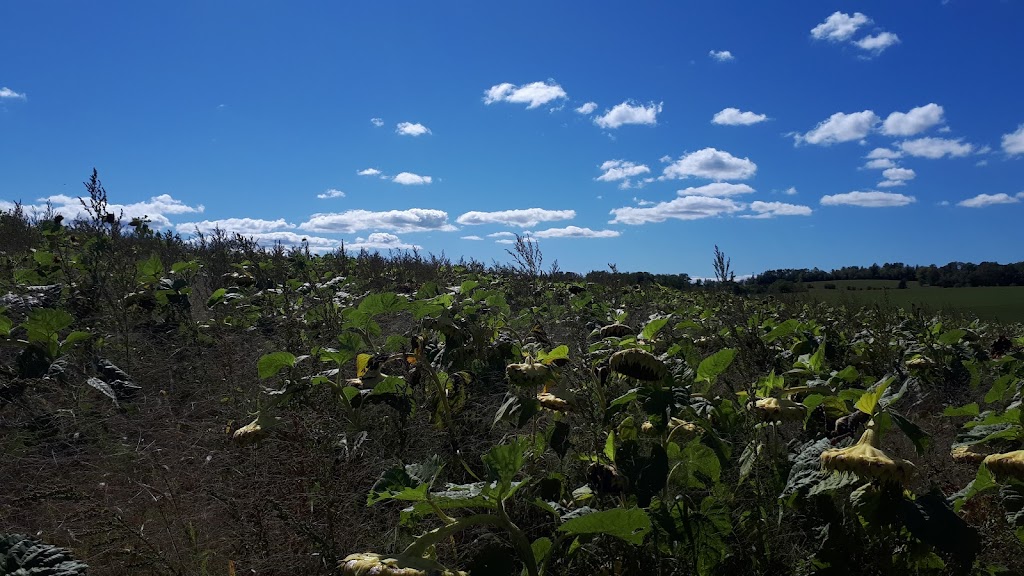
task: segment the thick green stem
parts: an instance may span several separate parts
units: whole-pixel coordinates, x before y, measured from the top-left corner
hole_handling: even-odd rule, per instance
[[[422,557],[429,547],[461,531],[473,526],[487,524],[504,527],[502,519],[492,514],[479,514],[459,519],[454,522],[430,531],[416,539],[402,554],[406,556],[413,556]]]

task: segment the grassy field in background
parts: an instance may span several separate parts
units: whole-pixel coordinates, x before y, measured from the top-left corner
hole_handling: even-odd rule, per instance
[[[915,306],[930,311],[942,311],[953,312],[988,320],[1007,322],[1024,322],[1024,287],[976,287],[954,288],[922,287],[916,282],[907,282],[907,289],[897,289],[898,280],[848,280],[844,281],[807,283],[810,290],[802,295],[808,298],[830,303],[843,303],[855,305],[889,304],[906,308]],[[837,289],[825,289],[824,284],[835,284]]]

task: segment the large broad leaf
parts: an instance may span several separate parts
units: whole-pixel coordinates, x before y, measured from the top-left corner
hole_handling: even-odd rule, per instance
[[[960,342],[967,333],[965,330],[959,329],[954,329],[943,333],[936,339],[940,344],[947,345],[952,345]]]
[[[989,469],[985,466],[980,466],[977,472],[975,479],[968,484],[965,488],[949,497],[948,501],[952,503],[953,509],[958,512],[965,503],[975,496],[997,489],[999,485],[994,479]]]
[[[8,337],[13,326],[13,321],[5,316],[0,315],[0,337]]]
[[[595,512],[569,520],[560,526],[558,530],[568,535],[602,534],[612,536],[638,546],[642,544],[646,535],[652,528],[651,522],[646,512],[638,508],[625,509],[618,508],[599,512]]]
[[[896,377],[889,377],[880,381],[873,387],[863,394],[857,401],[855,407],[870,416],[874,415],[875,408],[878,406],[880,400],[889,386]]]
[[[769,332],[762,337],[764,342],[769,343],[781,338],[789,336],[795,332],[799,327],[799,322],[795,319],[790,319],[776,326]]]
[[[28,333],[29,342],[45,343],[55,340],[58,333],[71,325],[74,320],[73,315],[63,310],[39,308],[32,311],[23,325]]]
[[[711,384],[727,369],[732,362],[736,354],[736,349],[727,348],[719,351],[712,355],[702,360],[698,367],[696,379]]]
[[[1013,374],[1005,374],[996,380],[984,398],[985,403],[992,403],[1001,401],[1007,396],[1013,392],[1016,387],[1009,386],[1015,381]]]
[[[952,417],[966,416],[975,417],[979,415],[980,411],[979,405],[976,403],[972,403],[958,407],[946,407],[943,411],[943,416]]]
[[[424,481],[413,477],[408,471],[406,467],[395,467],[386,471],[373,486],[367,499],[367,506],[386,500],[419,501],[425,500],[429,485]]]
[[[481,457],[487,468],[492,480],[497,480],[502,488],[498,493],[503,494],[511,484],[513,479],[519,472],[524,462],[524,457],[530,445],[529,439],[523,438],[510,444],[500,445],[494,447]]]
[[[667,317],[653,319],[644,327],[641,333],[640,338],[644,340],[652,340],[662,328],[666,325],[670,318]]]
[[[721,472],[721,464],[714,450],[701,443],[699,439],[695,439],[680,448],[674,443],[670,443],[668,455],[673,467],[672,481],[685,488],[699,488],[710,487],[719,481]]]
[[[926,432],[915,424],[897,412],[890,410],[889,413],[892,419],[904,433],[913,443],[918,455],[923,455],[931,443],[931,436]]]
[[[791,454],[790,459],[793,464],[790,470],[786,485],[779,497],[784,498],[796,493],[806,492],[825,478],[826,474],[821,471],[820,458],[821,453],[828,449],[832,448],[831,442],[827,437],[816,441],[811,441],[798,447],[795,453]]]
[[[357,310],[366,316],[371,317],[378,315],[398,312],[406,309],[409,304],[407,300],[393,293],[384,293],[380,294],[372,294],[364,298],[360,303]]]
[[[297,358],[291,353],[284,351],[278,351],[263,356],[259,359],[257,364],[258,374],[261,379],[267,379],[276,375],[283,369],[293,367]]]
[[[944,498],[935,494],[926,494],[913,500],[902,498],[900,516],[908,530],[921,541],[956,558],[965,569],[971,566],[980,548],[980,538],[975,528],[969,525],[949,508]]]

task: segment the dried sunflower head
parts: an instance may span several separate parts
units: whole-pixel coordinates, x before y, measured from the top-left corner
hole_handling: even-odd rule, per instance
[[[551,368],[546,365],[538,363],[521,363],[517,364],[511,364],[506,367],[506,374],[510,383],[517,386],[527,387],[536,386],[543,386],[552,379],[553,375]]]
[[[536,396],[542,407],[559,412],[566,412],[570,410],[570,406],[569,402],[548,392],[542,392]]]
[[[345,576],[468,576],[467,572],[446,570],[443,566],[427,558],[398,555],[391,557],[368,552],[352,554],[343,559],[339,565],[340,573]]]
[[[270,426],[274,423],[274,419],[260,411],[254,420],[248,424],[236,430],[232,436],[232,440],[242,445],[253,443],[265,438],[269,431]]]
[[[1024,449],[1010,452],[990,455],[984,458],[983,462],[990,471],[998,478],[1011,478],[1019,480],[1024,480]]]
[[[979,446],[973,445],[956,445],[951,448],[950,455],[953,460],[959,462],[964,462],[972,464],[980,464],[991,452],[976,451]]]
[[[610,357],[609,362],[612,371],[643,381],[654,382],[662,380],[668,372],[665,364],[651,353],[638,348],[632,348],[617,352]]]
[[[628,326],[617,322],[612,324],[601,327],[598,332],[600,338],[607,338],[611,337],[622,338],[633,334],[633,330]]]
[[[820,456],[822,467],[827,470],[853,473],[862,478],[879,480],[884,483],[906,484],[914,472],[915,466],[910,462],[897,457],[891,457],[877,447],[879,440],[874,422],[872,420],[856,445],[845,448],[825,450]]]
[[[753,404],[752,409],[761,415],[764,420],[802,420],[806,415],[806,407],[801,403],[796,402],[787,398],[778,398],[771,397],[759,399]]]

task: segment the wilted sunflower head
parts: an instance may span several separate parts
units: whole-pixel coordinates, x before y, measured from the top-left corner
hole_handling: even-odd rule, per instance
[[[959,462],[964,462],[977,465],[982,462],[987,456],[991,455],[991,452],[978,451],[979,446],[973,445],[956,445],[951,448],[950,455],[953,460]]]
[[[601,327],[598,331],[599,338],[607,338],[611,337],[622,338],[633,334],[633,330],[627,325],[616,322],[612,324]]]
[[[552,379],[552,370],[546,365],[538,363],[520,363],[518,364],[511,364],[506,367],[506,374],[510,383],[517,386],[527,387],[534,386],[542,386]]]
[[[668,372],[665,364],[651,353],[638,348],[632,348],[617,352],[610,357],[609,364],[611,369],[616,372],[642,381],[654,382],[662,380]]]
[[[806,414],[806,407],[801,403],[796,402],[787,398],[778,398],[771,397],[759,399],[752,406],[753,410],[761,415],[766,420],[802,420]]]
[[[567,412],[570,410],[570,406],[569,402],[548,392],[543,392],[537,395],[537,399],[544,408],[559,412]]]
[[[851,472],[862,478],[879,480],[884,483],[906,484],[914,473],[915,467],[912,462],[896,457],[891,457],[877,447],[878,437],[873,421],[872,421],[856,445],[841,449],[832,449],[822,452],[820,459],[823,469],[842,472]]]
[[[468,576],[467,572],[446,570],[443,566],[432,560],[420,557],[397,555],[391,557],[368,552],[352,554],[343,559],[339,564],[340,573],[344,576]]]
[[[998,478],[1011,478],[1019,480],[1024,480],[1024,449],[1010,452],[990,455],[984,458],[983,462],[990,471]]]
[[[236,430],[232,436],[232,440],[239,444],[244,445],[250,444],[256,442],[266,437],[269,432],[269,428],[273,421],[271,417],[260,412],[254,420],[248,424]]]

